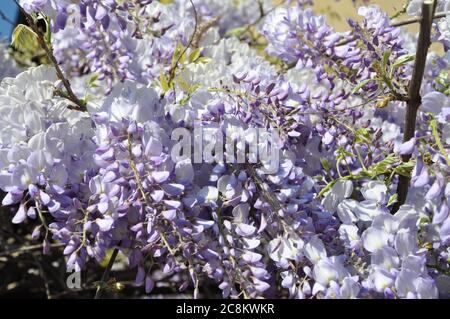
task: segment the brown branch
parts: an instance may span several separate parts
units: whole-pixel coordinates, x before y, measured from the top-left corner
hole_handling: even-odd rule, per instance
[[[16,0],[14,0],[19,9],[25,17],[31,29],[35,32],[38,37],[37,38],[39,44],[46,53],[47,56],[50,61],[55,69],[58,78],[63,84],[67,92],[66,98],[73,102],[77,107],[73,109],[80,111],[85,112],[87,111],[85,103],[80,100],[74,93],[72,89],[69,81],[64,75],[54,55],[51,47],[47,44],[43,34],[33,17],[26,12],[20,5]]]
[[[423,17],[415,17],[417,18],[413,18],[398,22],[392,24],[393,27],[399,27],[407,25],[421,22],[422,18]],[[448,15],[450,15],[450,11],[446,11],[444,12],[440,12],[435,15],[433,19],[438,19],[446,17]]]
[[[193,37],[191,47],[195,49],[199,47],[199,43],[201,40],[203,35],[212,27],[217,24],[220,19],[219,17],[215,17],[207,21],[203,22],[199,24],[196,32]]]
[[[415,132],[417,112],[422,102],[420,91],[422,84],[428,51],[431,44],[431,32],[434,13],[436,9],[436,0],[425,0],[422,6],[422,15],[417,49],[414,68],[408,94],[408,99],[405,120],[403,142],[407,142],[414,137]],[[399,180],[397,190],[398,199],[392,209],[391,213],[397,212],[401,205],[405,203],[407,197],[410,180],[410,177],[403,176],[399,176]],[[412,155],[402,155],[402,162],[408,162]]]

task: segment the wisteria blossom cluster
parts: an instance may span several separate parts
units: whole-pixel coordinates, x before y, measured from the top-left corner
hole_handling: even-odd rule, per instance
[[[204,285],[215,285],[225,298],[450,298],[450,15],[450,0],[436,0],[436,14],[442,14],[432,24],[431,39],[440,49],[428,52],[421,92],[422,100],[413,139],[403,141],[405,111],[408,106],[408,90],[414,71],[418,36],[395,24],[397,20],[420,17],[423,0],[412,0],[394,21],[376,5],[357,8],[361,20],[348,20],[348,32],[338,32],[310,7],[314,1],[132,0],[21,0],[20,5],[31,18],[48,17],[50,38],[48,45],[66,79],[51,64],[32,67],[12,78],[18,71],[1,69],[0,102],[0,189],[6,193],[1,205],[14,207],[13,224],[34,224],[33,236],[47,254],[53,241],[62,244],[67,267],[82,272],[88,260],[105,261],[114,249],[127,258],[129,268],[136,271],[136,285],[144,285],[147,294],[160,284],[154,273],[176,274],[178,290],[191,292],[195,298],[205,296]],[[278,132],[279,165],[275,172],[266,173],[261,162],[232,160],[195,162],[191,157],[176,161],[170,154],[176,142],[171,135],[179,127],[194,133],[197,123],[209,129],[201,139],[201,144],[219,144],[218,132],[245,132],[262,127],[267,133]],[[402,177],[410,177],[407,201],[399,204],[396,192]],[[65,93],[68,81],[86,111]],[[243,149],[259,143],[246,133]]]

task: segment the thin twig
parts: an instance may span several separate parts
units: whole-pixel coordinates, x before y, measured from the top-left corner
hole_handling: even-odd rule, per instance
[[[403,21],[397,22],[391,24],[392,27],[399,27],[421,22],[422,21],[422,17],[417,17],[409,19]],[[444,12],[440,12],[435,15],[434,14],[433,20],[443,18],[450,14],[450,11],[446,11]],[[352,37],[350,38],[342,41],[336,44],[336,46],[342,46],[351,43],[351,42],[356,40],[356,37]]]
[[[169,73],[169,77],[168,81],[170,87],[175,77],[176,70],[178,66],[178,64],[182,58],[183,56],[191,46],[194,40],[197,33],[199,20],[197,11],[195,5],[192,0],[189,0],[191,5],[194,12],[194,20],[195,18],[194,30],[191,37],[190,37],[189,41],[186,46],[178,57],[175,63],[173,64]]]
[[[118,248],[115,248],[110,258],[107,266],[103,274],[100,282],[97,288],[96,293],[94,297],[94,299],[99,299],[101,296],[101,292],[104,284],[106,284],[109,279],[110,273],[113,265],[118,254],[119,250]]]
[[[422,6],[422,15],[418,43],[414,68],[408,94],[407,110],[406,110],[403,142],[407,142],[414,137],[416,126],[416,119],[418,110],[422,102],[420,91],[422,84],[425,68],[428,51],[431,44],[431,32],[434,13],[436,9],[436,0],[426,0]],[[410,178],[405,176],[399,176],[399,180],[397,190],[398,199],[392,209],[391,213],[397,212],[401,205],[405,203],[407,197],[410,180]],[[408,162],[412,155],[402,155],[402,162]]]
[[[282,1],[265,12],[261,1],[258,1],[259,13],[259,17],[254,21],[246,25],[244,30],[240,33],[242,34],[239,38],[240,40],[244,39],[242,37],[253,27],[260,23],[267,15],[274,11],[279,7],[283,6],[287,1],[288,0],[284,0]]]
[[[62,82],[67,92],[67,98],[71,101],[76,104],[77,108],[74,109],[85,112],[87,111],[85,103],[80,100],[74,93],[72,89],[69,81],[64,75],[53,53],[52,48],[47,45],[45,38],[35,21],[34,18],[25,11],[16,0],[14,0],[19,9],[25,17],[28,23],[32,30],[36,33],[38,42],[40,46],[44,49],[48,58],[54,67],[56,71],[58,79]]]
[[[402,9],[395,13],[391,16],[390,17],[391,20],[396,18],[406,13],[407,13],[407,9],[409,6],[412,0],[407,0],[407,2],[403,5]]]
[[[34,255],[32,255],[38,268],[39,268],[39,272],[44,284],[47,299],[52,299],[50,288],[47,277],[41,263],[38,258]]]
[[[18,249],[1,252],[0,253],[0,257],[7,256],[11,256],[18,255],[31,252],[31,251],[38,250],[43,248],[43,245],[41,244],[36,244],[38,245],[34,245],[22,247]],[[61,243],[57,243],[55,244],[51,244],[50,247],[53,248],[61,247],[64,245]]]

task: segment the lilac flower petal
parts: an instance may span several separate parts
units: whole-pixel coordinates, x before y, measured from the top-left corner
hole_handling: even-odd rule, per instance
[[[170,210],[167,210],[162,212],[162,214],[164,217],[166,219],[170,221],[174,220],[176,217],[176,210],[174,209]]]
[[[169,176],[170,176],[170,172],[164,171],[160,171],[162,172],[152,172],[151,175],[155,182],[156,183],[162,183],[168,180]]]
[[[152,289],[153,291],[154,286],[154,282],[151,277],[147,276],[145,280],[145,291],[147,294],[151,293]]]
[[[25,206],[22,204],[21,204],[18,209],[12,220],[12,223],[16,224],[20,224],[21,223],[25,220],[27,216],[27,212]]]
[[[443,243],[447,243],[450,239],[450,218],[447,218],[442,225],[440,229],[440,236]]]
[[[441,207],[435,212],[432,223],[435,224],[440,224],[444,221],[446,220],[449,215],[449,208],[448,204],[444,203],[442,203]]]
[[[242,223],[236,227],[236,232],[239,236],[248,237],[254,234],[256,230],[256,229],[254,226]]]
[[[104,216],[104,218],[102,219],[98,219],[97,218],[96,223],[99,227],[101,231],[106,232],[110,230],[114,222],[114,219],[110,216]]]
[[[165,193],[172,196],[177,196],[182,194],[185,188],[184,185],[180,184],[172,183],[168,183],[170,184],[166,184],[162,185],[162,187]]]
[[[417,139],[413,138],[408,141],[404,143],[399,146],[398,153],[401,155],[409,155],[413,153],[415,147],[416,141],[416,140]]]

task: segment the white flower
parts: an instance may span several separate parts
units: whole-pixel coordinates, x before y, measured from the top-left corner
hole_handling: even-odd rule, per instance
[[[423,96],[422,100],[422,104],[421,106],[424,112],[430,112],[435,114],[439,114],[444,107],[448,107],[450,103],[448,100],[448,96],[447,96],[440,92],[434,91]]]
[[[334,265],[328,260],[322,259],[314,266],[313,272],[313,276],[316,281],[317,282],[322,285],[326,287],[332,281],[337,281],[339,277],[339,275],[338,271]]]
[[[384,143],[395,141],[398,143],[402,142],[401,141],[401,129],[397,124],[386,121],[384,121],[382,125],[382,139]]]
[[[369,276],[369,278],[373,286],[376,290],[376,291],[381,293],[384,292],[385,288],[388,288],[393,286],[395,281],[395,276],[385,269],[380,267],[376,267],[371,273]]]
[[[339,228],[340,239],[344,241],[346,246],[354,248],[358,247],[360,244],[360,236],[358,235],[358,231],[359,231],[358,227],[352,224],[342,224]]]
[[[393,248],[387,246],[380,249],[379,249],[372,253],[371,260],[371,264],[374,266],[380,266],[385,269],[389,271],[394,268],[396,268],[399,266],[400,260],[397,253]]]
[[[361,190],[362,194],[366,200],[371,200],[380,203],[384,202],[386,197],[387,189],[386,185],[384,183],[377,181],[369,181]]]
[[[228,200],[233,198],[240,194],[242,190],[242,186],[234,175],[224,175],[219,178],[217,183],[217,187],[221,194],[223,196]]]
[[[10,55],[8,51],[8,46],[6,42],[0,41],[0,52],[0,79],[2,79],[6,77],[12,77],[16,76],[19,72],[20,71],[14,60]]]
[[[352,181],[342,181],[340,180],[335,183],[331,189],[327,194],[324,199],[322,204],[323,204],[325,209],[330,212],[334,212],[338,204],[344,199],[350,197],[353,191],[353,185]]]
[[[433,299],[438,297],[438,292],[436,286],[434,282],[431,278],[423,278],[413,271],[409,270],[402,270],[398,275],[395,282],[397,293],[400,297],[414,298]]]
[[[276,262],[280,262],[282,258],[282,250],[281,245],[282,247],[282,241],[280,237],[279,237],[272,239],[269,243],[267,247],[269,255],[270,258]]]
[[[355,277],[347,277],[343,279],[342,285],[340,289],[341,297],[341,298],[346,299],[352,299],[357,298],[359,292],[361,288],[358,282],[358,278],[357,276]]]
[[[417,292],[417,294],[418,298],[423,299],[434,299],[438,298],[438,290],[436,286],[435,281],[431,278],[419,278],[415,281],[415,285]]]
[[[373,220],[377,216],[383,213],[376,201],[371,200],[367,200],[360,202],[356,201],[352,199],[346,199],[339,204],[337,208],[337,213],[341,221],[346,224],[350,224],[357,221],[361,221],[368,222]]]
[[[424,1],[425,0],[411,0],[408,4],[407,11],[405,12],[409,15],[420,16],[421,14],[422,5]]]
[[[209,186],[205,186],[198,192],[197,197],[200,203],[205,204],[214,204],[218,199],[219,193],[216,187]]]
[[[108,113],[110,121],[115,121],[120,122],[123,117],[143,123],[155,119],[162,114],[163,110],[162,106],[160,104],[159,97],[155,90],[137,85],[136,83],[127,81],[127,82],[116,85],[109,96],[105,100],[103,104],[98,111]]]
[[[366,250],[370,252],[374,252],[384,247],[388,244],[389,234],[385,231],[384,230],[372,227],[370,227],[364,231],[362,235],[363,246]]]
[[[357,221],[358,221],[358,219],[355,215],[354,213],[355,209],[358,204],[358,202],[352,199],[347,199],[343,201],[337,206],[337,214],[339,218],[343,224],[351,224]]]
[[[395,238],[395,248],[399,254],[400,255],[404,257],[405,257],[411,254],[414,254],[417,250],[418,249],[417,244],[416,234],[411,232],[409,229],[400,229],[397,234]]]
[[[278,237],[270,241],[268,245],[268,252],[271,259],[277,262],[281,262],[287,259],[294,260],[298,260],[301,256],[301,252],[303,248],[304,243],[297,235],[293,233],[286,237]]]
[[[327,253],[326,252],[325,247],[322,241],[318,236],[315,236],[311,238],[311,239],[305,246],[304,253],[307,258],[314,264],[316,264],[321,260],[327,257]]]
[[[416,225],[419,217],[419,213],[412,206],[406,205],[402,205],[394,216],[398,224],[398,229],[416,229]]]
[[[60,125],[69,124],[68,128],[77,125],[81,125],[71,132],[67,132],[71,137],[85,135],[92,136],[92,127],[83,125],[84,121],[90,121],[88,114],[68,109],[68,100],[53,96],[53,93],[57,79],[53,69],[45,65],[34,68],[31,68],[20,74],[15,78],[7,78],[2,81],[0,87],[0,144],[9,145],[16,143],[31,141],[35,136],[45,132],[50,132]],[[62,140],[69,138],[65,133],[56,137]],[[53,123],[50,127],[46,127],[48,122]]]
[[[314,266],[313,273],[313,277],[316,281],[319,284],[326,287],[333,281],[335,282],[339,282],[349,275],[349,272],[345,268],[342,263],[341,259],[334,257],[322,259]]]
[[[244,223],[247,221],[248,215],[250,209],[250,205],[247,203],[242,203],[234,207],[232,213],[234,217],[234,222],[238,224],[240,223]]]
[[[175,175],[178,182],[185,184],[191,183],[194,177],[194,170],[191,161],[191,159],[187,158],[185,159],[180,161],[175,164]]]
[[[394,235],[397,231],[399,223],[398,222],[396,218],[392,215],[388,213],[382,213],[375,217],[371,226],[381,229],[385,230],[388,234]]]
[[[427,275],[426,263],[426,259],[422,256],[418,255],[410,255],[405,258],[403,258],[402,268],[411,270],[418,274],[425,276]]]

